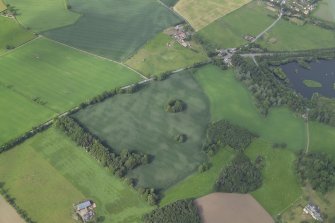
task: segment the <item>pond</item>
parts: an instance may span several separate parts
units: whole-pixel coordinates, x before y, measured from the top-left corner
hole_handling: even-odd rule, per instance
[[[335,81],[335,60],[322,60],[309,63],[310,69],[307,69],[295,62],[286,64],[281,66],[282,70],[285,72],[290,83],[290,86],[303,96],[306,98],[311,98],[314,93],[318,93],[326,97],[335,97],[335,91],[334,87]]]

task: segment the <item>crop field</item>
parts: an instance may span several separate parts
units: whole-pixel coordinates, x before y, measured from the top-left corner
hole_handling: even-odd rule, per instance
[[[257,42],[262,46],[270,50],[283,51],[303,50],[325,48],[330,48],[335,47],[335,32],[330,30],[324,29],[320,27],[313,25],[309,24],[301,25],[297,25],[288,21],[281,20],[267,33],[259,40]]]
[[[33,31],[37,32],[41,32],[47,30],[61,27],[69,25],[75,23],[80,16],[80,14],[75,13],[67,9],[66,1],[62,0],[27,0],[23,1],[19,0],[5,0],[5,2],[15,7],[18,11],[18,16],[15,16],[21,24],[32,29]]]
[[[15,92],[11,89],[5,86],[0,83],[0,102],[1,106],[0,113],[0,133],[0,145],[1,145],[12,139],[13,139],[26,132],[36,126],[46,121],[51,118],[54,114],[54,112],[30,100]]]
[[[202,47],[194,42],[192,42],[192,48],[186,48],[181,45],[166,34],[160,32],[154,39],[150,41],[142,48],[132,57],[125,63],[135,69],[142,72],[147,76],[155,75],[159,75],[167,71],[173,71],[182,68],[188,67],[198,62],[209,60]]]
[[[258,139],[251,144],[249,148],[247,148],[246,153],[251,159],[255,160],[259,155],[265,157],[265,166],[263,170],[263,176],[264,178],[262,187],[254,192],[251,193],[256,199],[271,215],[275,216],[288,207],[302,195],[302,190],[295,174],[294,166],[295,154],[287,149],[273,149],[272,144],[262,139]]]
[[[1,12],[7,9],[6,4],[1,0],[0,1],[0,12]]]
[[[237,47],[247,43],[247,42],[244,38],[245,35],[249,35],[256,36],[265,29],[276,20],[268,15],[277,16],[276,13],[265,8],[265,4],[258,1],[252,1],[252,2],[229,14],[217,20],[211,24],[200,31],[199,30],[199,35],[206,41],[218,47],[229,48],[233,47]]]
[[[250,2],[250,0],[209,0],[205,1],[201,0],[179,0],[177,4],[175,5],[174,9],[180,14],[187,20],[188,20],[194,29],[198,31],[223,16],[233,11]]]
[[[18,214],[15,210],[4,198],[0,196],[0,222],[7,223],[5,222],[16,223],[25,223],[25,222]]]
[[[313,16],[314,16],[320,19],[331,22],[335,22],[335,2],[332,0],[323,0],[318,2],[318,8],[313,12]]]
[[[139,181],[140,186],[159,188],[164,189],[183,179],[194,171],[205,159],[206,155],[202,150],[202,146],[205,136],[206,128],[210,118],[206,96],[191,75],[186,72],[183,72],[161,82],[154,82],[137,93],[130,95],[118,95],[95,106],[92,106],[75,114],[75,117],[94,134],[107,142],[110,146],[116,150],[126,149],[131,150],[140,151],[153,156],[153,161],[148,165],[141,166],[130,172],[130,177],[136,177]],[[187,107],[185,111],[177,113],[170,113],[165,111],[165,107],[171,99],[179,99],[185,101]],[[183,143],[177,142],[176,137],[181,134],[187,134],[187,141]]]
[[[31,42],[25,46],[4,56],[0,57],[0,78],[3,85],[10,86],[12,90],[30,100],[34,101],[55,112],[63,112],[78,105],[82,102],[95,96],[106,90],[112,89],[136,82],[140,80],[138,74],[118,64],[85,54],[43,38],[39,38]]]
[[[18,24],[15,20],[8,18],[0,16],[0,27],[1,25],[0,34],[0,55],[5,52],[8,47],[10,48],[14,48],[36,37],[35,36],[34,34],[26,30]]]
[[[211,157],[209,161],[211,164],[211,168],[207,171],[202,173],[198,172],[191,175],[182,181],[174,185],[168,189],[164,192],[164,196],[159,205],[163,206],[181,199],[196,198],[206,195],[213,192],[213,187],[221,171],[225,166],[229,164],[230,160],[234,157],[234,153],[228,149],[221,148],[215,156]]]
[[[142,214],[151,210],[151,209],[135,190],[132,189],[104,169],[82,149],[78,147],[64,135],[53,128],[34,137],[14,149],[0,155],[0,173],[1,181],[5,182],[5,186],[11,196],[15,197],[17,204],[27,212],[29,216],[38,222],[48,222],[53,223],[60,222],[69,223],[74,222],[71,215],[72,204],[80,201],[84,199],[93,199],[97,204],[97,215],[105,218],[104,222],[119,223],[138,222]]]
[[[286,108],[280,108],[272,109],[266,118],[262,117],[253,102],[253,99],[248,91],[235,79],[233,70],[223,71],[214,66],[206,66],[196,72],[195,76],[201,86],[209,98],[212,120],[216,121],[221,119],[225,119],[244,127],[252,131],[268,141],[275,143],[286,143],[288,148],[295,151],[305,148],[306,136],[306,132],[303,119],[298,117]]]
[[[125,60],[149,40],[164,29],[182,21],[179,18],[156,0],[144,0],[140,1],[134,0],[126,0],[122,1],[116,0],[93,0],[89,1],[73,0],[69,0],[69,4],[72,6],[72,10],[82,15],[76,23],[70,26],[59,29],[52,30],[45,33],[48,37],[75,47],[103,56],[117,60]]]

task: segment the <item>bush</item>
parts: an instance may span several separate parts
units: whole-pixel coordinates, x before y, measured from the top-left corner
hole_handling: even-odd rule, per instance
[[[176,136],[175,140],[180,143],[183,143],[187,141],[187,135],[185,134],[180,134]]]
[[[238,153],[230,165],[223,170],[220,176],[215,185],[215,190],[218,191],[233,193],[231,192],[243,193],[247,193],[255,190],[261,187],[263,179],[262,177],[261,170],[258,166],[251,162],[251,160],[245,155],[241,153]]]
[[[167,104],[165,110],[168,112],[172,113],[176,113],[181,112],[185,110],[187,106],[185,105],[187,104],[182,101],[183,100],[177,99],[172,99],[174,100],[170,100]]]
[[[180,200],[161,208],[156,209],[151,212],[152,213],[146,214],[143,218],[143,222],[146,223],[199,223],[201,222],[197,207],[194,204],[192,200]]]

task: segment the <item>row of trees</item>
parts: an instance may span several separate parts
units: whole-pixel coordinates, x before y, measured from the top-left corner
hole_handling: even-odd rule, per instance
[[[265,165],[263,157],[259,156],[254,163],[243,153],[238,153],[235,157],[230,165],[223,170],[214,186],[215,191],[219,191],[233,193],[235,192],[240,193],[247,193],[255,190],[261,187],[263,179],[262,175],[261,170]]]
[[[74,119],[67,116],[65,116],[56,120],[55,126],[62,131],[74,141],[78,145],[85,149],[92,156],[102,164],[102,166],[107,167],[112,170],[113,173],[118,176],[121,177],[125,176],[129,170],[133,169],[140,165],[149,163],[150,160],[148,155],[141,153],[130,152],[126,150],[121,150],[120,154],[114,153],[112,149],[104,144],[96,137],[92,135],[89,131],[84,128],[77,122]]]
[[[22,218],[27,223],[36,223],[36,221],[32,220],[33,219],[29,217],[26,211],[19,207],[16,203],[15,198],[11,197],[8,193],[8,192],[4,187],[5,184],[1,182],[0,183],[0,193],[3,197],[16,211]]]
[[[324,193],[331,191],[335,186],[335,161],[327,155],[323,153],[319,153],[315,152],[306,154],[302,151],[300,151],[297,156],[295,164],[296,170],[302,184],[309,183],[313,189],[319,192]]]
[[[227,145],[236,150],[240,152],[244,151],[250,144],[252,140],[256,135],[243,128],[233,124],[225,120],[221,120],[210,124],[207,130],[207,145],[204,150],[209,150],[213,148],[217,148],[219,146],[223,146]]]
[[[201,221],[198,211],[198,210],[193,201],[194,200],[188,199],[190,200],[180,200],[168,205],[161,208],[158,208],[154,210],[150,213],[144,215],[143,219],[144,223],[200,223]]]

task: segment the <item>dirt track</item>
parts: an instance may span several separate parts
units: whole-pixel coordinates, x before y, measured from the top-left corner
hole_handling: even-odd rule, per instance
[[[195,203],[199,209],[201,217],[204,223],[274,223],[273,219],[251,195],[245,194],[214,193],[213,193],[195,200]]]
[[[24,221],[10,205],[5,201],[3,197],[0,196],[0,223],[25,223]]]

